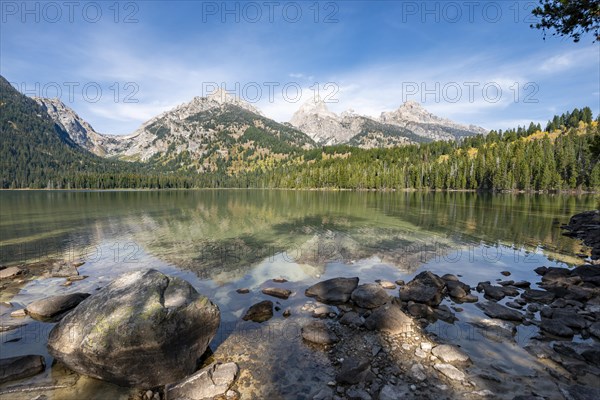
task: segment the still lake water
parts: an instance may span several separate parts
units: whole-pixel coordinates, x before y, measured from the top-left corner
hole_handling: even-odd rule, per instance
[[[318,281],[338,276],[359,276],[363,284],[377,279],[408,280],[422,270],[463,275],[461,280],[473,286],[484,280],[496,281],[503,277],[501,271],[511,271],[510,279],[537,282],[533,269],[539,266],[570,266],[583,262],[575,255],[583,251],[580,242],[561,235],[560,224],[567,223],[572,214],[597,207],[597,196],[452,193],[397,193],[239,190],[199,190],[195,191],[28,191],[0,192],[0,265],[14,265],[50,259],[85,260],[78,273],[90,277],[69,287],[61,286],[65,278],[32,279],[15,290],[0,293],[0,300],[23,306],[49,295],[83,291],[91,293],[124,272],[151,267],[184,278],[219,305],[222,315],[222,328],[210,347],[216,350],[237,330],[252,323],[239,321],[248,306],[269,297],[260,293],[260,287],[273,286],[271,279],[281,276],[289,280],[285,286],[296,292],[290,299],[280,301],[282,308],[290,307],[295,315],[302,315],[301,307],[310,299],[304,297],[304,288]],[[2,357],[26,354],[44,354],[47,359],[47,372],[25,383],[32,385],[56,384],[73,378],[55,368],[45,348],[45,338],[53,325],[29,320],[30,336],[22,330],[1,333]],[[105,398],[113,389],[115,395],[125,395],[121,389],[83,377],[67,391],[49,392],[50,398]],[[467,304],[463,313],[456,313],[460,323],[482,312]],[[492,344],[485,350],[488,356],[495,351],[507,351]],[[309,393],[311,389],[290,386],[294,393]],[[251,294],[239,295],[234,289],[248,287]],[[289,385],[282,376],[280,386]],[[279,311],[272,321],[282,319]],[[0,386],[0,394],[9,384]],[[437,324],[430,329],[444,329]],[[462,343],[468,351],[469,343]]]

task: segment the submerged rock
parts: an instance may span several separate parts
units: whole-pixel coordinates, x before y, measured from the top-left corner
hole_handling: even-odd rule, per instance
[[[48,276],[58,278],[67,278],[73,276],[79,275],[77,268],[83,264],[79,262],[59,261],[52,265],[51,270],[45,275]]]
[[[45,364],[44,357],[40,355],[26,355],[0,359],[0,384],[14,380],[30,377],[42,372],[45,370]]]
[[[494,286],[487,282],[480,282],[477,287],[479,291],[483,291],[486,298],[495,300],[499,300],[503,299],[506,295],[504,291],[504,287],[500,286]]]
[[[357,305],[362,308],[372,309],[379,307],[384,304],[390,299],[386,291],[378,284],[364,284],[359,286],[352,292],[351,297],[352,301]]]
[[[266,300],[255,304],[250,307],[242,318],[243,320],[248,321],[248,320],[256,322],[265,322],[273,317],[273,304],[270,300]]]
[[[305,294],[306,296],[315,298],[319,301],[328,304],[334,304],[332,305],[342,304],[348,302],[353,291],[357,288],[359,280],[358,276],[353,278],[334,278],[320,282],[306,289]]]
[[[187,282],[178,278],[168,276],[154,269],[124,274],[90,297],[71,312],[51,331],[48,344],[50,354],[76,372],[123,386],[152,387],[178,381],[195,371],[197,361],[206,350],[220,323],[219,308],[206,297],[201,295]]]
[[[74,308],[91,295],[84,293],[74,293],[72,294],[54,296],[35,301],[31,303],[26,307],[26,311],[32,318],[44,321],[44,320],[48,320]]]
[[[393,282],[385,280],[380,280],[378,283],[382,288],[390,290],[396,289],[396,284]]]
[[[521,321],[525,318],[521,313],[515,310],[509,308],[497,303],[488,301],[484,303],[478,303],[477,306],[488,316],[492,318],[497,318],[505,320],[517,321]]]
[[[239,369],[236,363],[230,362],[224,364],[214,363],[204,368],[176,384],[167,386],[166,389],[166,397],[169,399],[199,400],[208,399],[225,394],[234,382],[239,372]]]
[[[281,288],[264,288],[263,290],[262,288],[262,293],[268,295],[279,298],[284,299],[288,299],[292,292],[290,290]]]
[[[370,364],[368,359],[349,357],[343,361],[339,372],[336,377],[336,381],[343,384],[356,384],[364,381],[370,371],[369,366]]]
[[[312,321],[302,327],[301,333],[303,338],[308,341],[313,343],[327,345],[337,343],[339,339],[335,333],[331,332],[328,326],[325,322],[319,321]]]
[[[13,318],[23,318],[27,316],[25,309],[17,309],[19,310],[12,311],[9,315]]]
[[[513,337],[516,332],[516,326],[512,323],[508,322],[498,319],[476,318],[470,323],[473,325],[481,329],[480,333],[485,336],[493,339],[498,337],[498,339],[503,338],[509,339]]]

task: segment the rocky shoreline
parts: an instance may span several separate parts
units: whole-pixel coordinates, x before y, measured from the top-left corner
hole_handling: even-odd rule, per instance
[[[240,320],[252,326],[265,326],[276,320],[285,325],[288,334],[284,346],[300,345],[304,353],[315,360],[313,368],[322,368],[320,378],[303,393],[295,393],[294,398],[329,399],[460,399],[495,398],[520,400],[537,399],[600,399],[600,272],[600,268],[595,265],[600,255],[600,217],[597,210],[573,216],[566,230],[592,248],[591,262],[574,268],[540,267],[534,269],[542,282],[514,281],[509,271],[503,271],[495,282],[487,281],[471,286],[462,281],[460,275],[447,274],[439,276],[431,271],[423,271],[409,280],[362,282],[356,276],[327,279],[304,289],[305,300],[300,310],[286,306],[287,298],[302,295],[286,288],[286,279],[276,278],[260,291],[265,299],[248,307]],[[0,332],[16,329],[31,320],[59,322],[50,336],[52,355],[80,373],[137,388],[131,396],[131,400],[261,398],[252,387],[253,382],[261,382],[262,375],[248,369],[253,357],[259,358],[268,339],[260,338],[261,343],[251,342],[244,355],[234,340],[242,340],[234,332],[211,354],[204,354],[202,369],[188,364],[179,371],[179,364],[189,352],[178,353],[168,345],[169,353],[145,343],[169,342],[175,334],[181,344],[185,337],[203,337],[202,344],[193,355],[194,360],[201,355],[216,332],[216,315],[209,300],[196,293],[187,282],[147,270],[141,276],[151,276],[150,283],[129,277],[121,278],[94,294],[76,293],[39,300],[17,310],[9,302],[11,320],[2,323]],[[46,367],[43,357],[34,354],[0,359],[0,397],[18,393],[37,393],[17,381],[43,372]],[[434,326],[452,327],[472,302],[486,317],[470,318],[469,326],[491,343],[501,343],[511,354],[494,353],[479,341],[465,349],[451,336],[441,334]],[[67,326],[69,338],[82,334],[77,343],[101,343],[105,347],[92,346],[95,352],[105,349],[109,352],[95,361],[99,364],[91,372],[87,355],[74,363],[73,355],[85,348],[66,349],[73,344],[59,339]],[[75,282],[79,275],[75,264],[56,264],[45,268],[45,274],[63,274],[67,282]],[[28,268],[13,267],[0,270],[3,288],[27,276]],[[115,354],[123,355],[118,368],[107,374],[111,366],[103,364]],[[189,320],[202,321],[203,328],[183,330]],[[114,294],[126,287],[126,293],[134,293],[125,305],[117,300],[128,296]],[[525,327],[532,333],[521,348],[518,342]],[[163,364],[151,373],[145,368],[159,357]],[[150,340],[148,331],[169,333]],[[240,287],[235,296],[246,296],[251,290]],[[85,330],[90,326],[104,326],[100,341],[98,329]],[[138,356],[148,356],[145,362],[135,367]],[[133,305],[126,318],[118,311]],[[26,398],[45,399],[43,389],[37,397],[33,394]],[[136,356],[127,355],[130,348],[137,348]],[[116,301],[115,305],[107,308],[98,306]],[[118,325],[104,325],[109,319]],[[155,296],[152,288],[160,288]]]
[[[573,215],[568,224],[562,226],[563,229],[568,230],[563,235],[575,238],[582,240],[585,245],[591,248],[591,255],[592,263],[597,263],[600,258],[600,210],[593,210]]]

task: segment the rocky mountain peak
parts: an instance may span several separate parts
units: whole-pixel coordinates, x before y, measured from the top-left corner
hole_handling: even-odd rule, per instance
[[[229,93],[221,88],[218,88],[213,92],[205,97],[206,101],[217,103],[221,106],[228,104],[240,107],[249,111],[255,113],[259,115],[263,115],[261,111],[249,103],[238,97]]]
[[[292,120],[297,119],[301,119],[307,116],[315,116],[323,118],[329,118],[338,119],[338,116],[333,112],[329,110],[325,101],[323,101],[318,95],[311,98],[304,103],[302,105],[294,115],[293,114]],[[292,126],[294,123],[291,120]]]
[[[405,101],[397,110],[390,112],[382,112],[380,119],[382,122],[407,121],[421,123],[453,123],[450,121],[439,117],[427,111],[420,103],[413,101]]]
[[[329,145],[343,143],[349,140],[355,134],[342,124],[341,119],[337,114],[329,110],[326,103],[318,96],[311,98],[307,101],[295,112],[290,120],[290,124],[310,136],[317,143]]]
[[[456,123],[448,119],[437,116],[426,110],[420,103],[413,101],[407,101],[394,111],[381,113],[379,120],[382,123],[399,126],[410,130],[420,136],[435,140],[453,140],[460,137],[478,134],[485,134],[488,132],[483,128],[471,125],[468,126]]]

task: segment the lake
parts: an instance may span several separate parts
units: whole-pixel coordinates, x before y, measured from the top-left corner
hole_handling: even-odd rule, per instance
[[[475,287],[479,281],[503,279],[502,271],[510,271],[510,279],[537,282],[533,269],[540,266],[571,266],[583,263],[581,242],[561,235],[560,227],[575,213],[596,208],[597,198],[591,195],[484,194],[461,192],[399,192],[395,193],[258,190],[201,190],[187,191],[0,191],[0,265],[15,265],[61,259],[85,261],[78,272],[89,277],[64,287],[64,278],[32,278],[1,291],[0,299],[21,306],[49,295],[82,291],[91,293],[124,272],[151,267],[186,280],[221,307],[222,326],[211,346],[215,357],[235,358],[242,369],[252,372],[252,383],[245,386],[244,392],[259,397],[310,398],[318,384],[330,380],[328,361],[295,338],[277,336],[283,319],[279,310],[271,321],[261,325],[240,320],[249,306],[268,297],[259,291],[277,277],[289,280],[284,286],[295,293],[287,300],[279,300],[281,309],[290,308],[293,316],[285,323],[299,323],[307,316],[304,288],[321,280],[341,276],[358,276],[362,284],[380,279],[408,281],[419,272],[428,269],[440,275],[447,273],[458,274],[465,283]],[[53,324],[28,320],[27,328],[0,333],[2,357],[27,354],[43,354],[48,366],[45,373],[21,383],[28,385],[64,385],[47,393],[50,399],[128,397],[128,390],[76,375],[53,365],[44,343]],[[516,344],[479,341],[461,333],[461,324],[482,313],[478,308],[464,304],[454,325],[438,321],[427,329],[439,336],[449,335],[475,358],[482,345],[486,356],[511,351],[527,357],[522,347],[536,329],[521,326]],[[0,384],[0,398],[21,398],[5,391],[16,383]],[[246,333],[258,329],[263,335],[267,326],[271,339]],[[236,288],[250,288],[250,295],[237,294]],[[10,319],[5,306],[0,322]],[[443,304],[455,305],[448,298]]]

